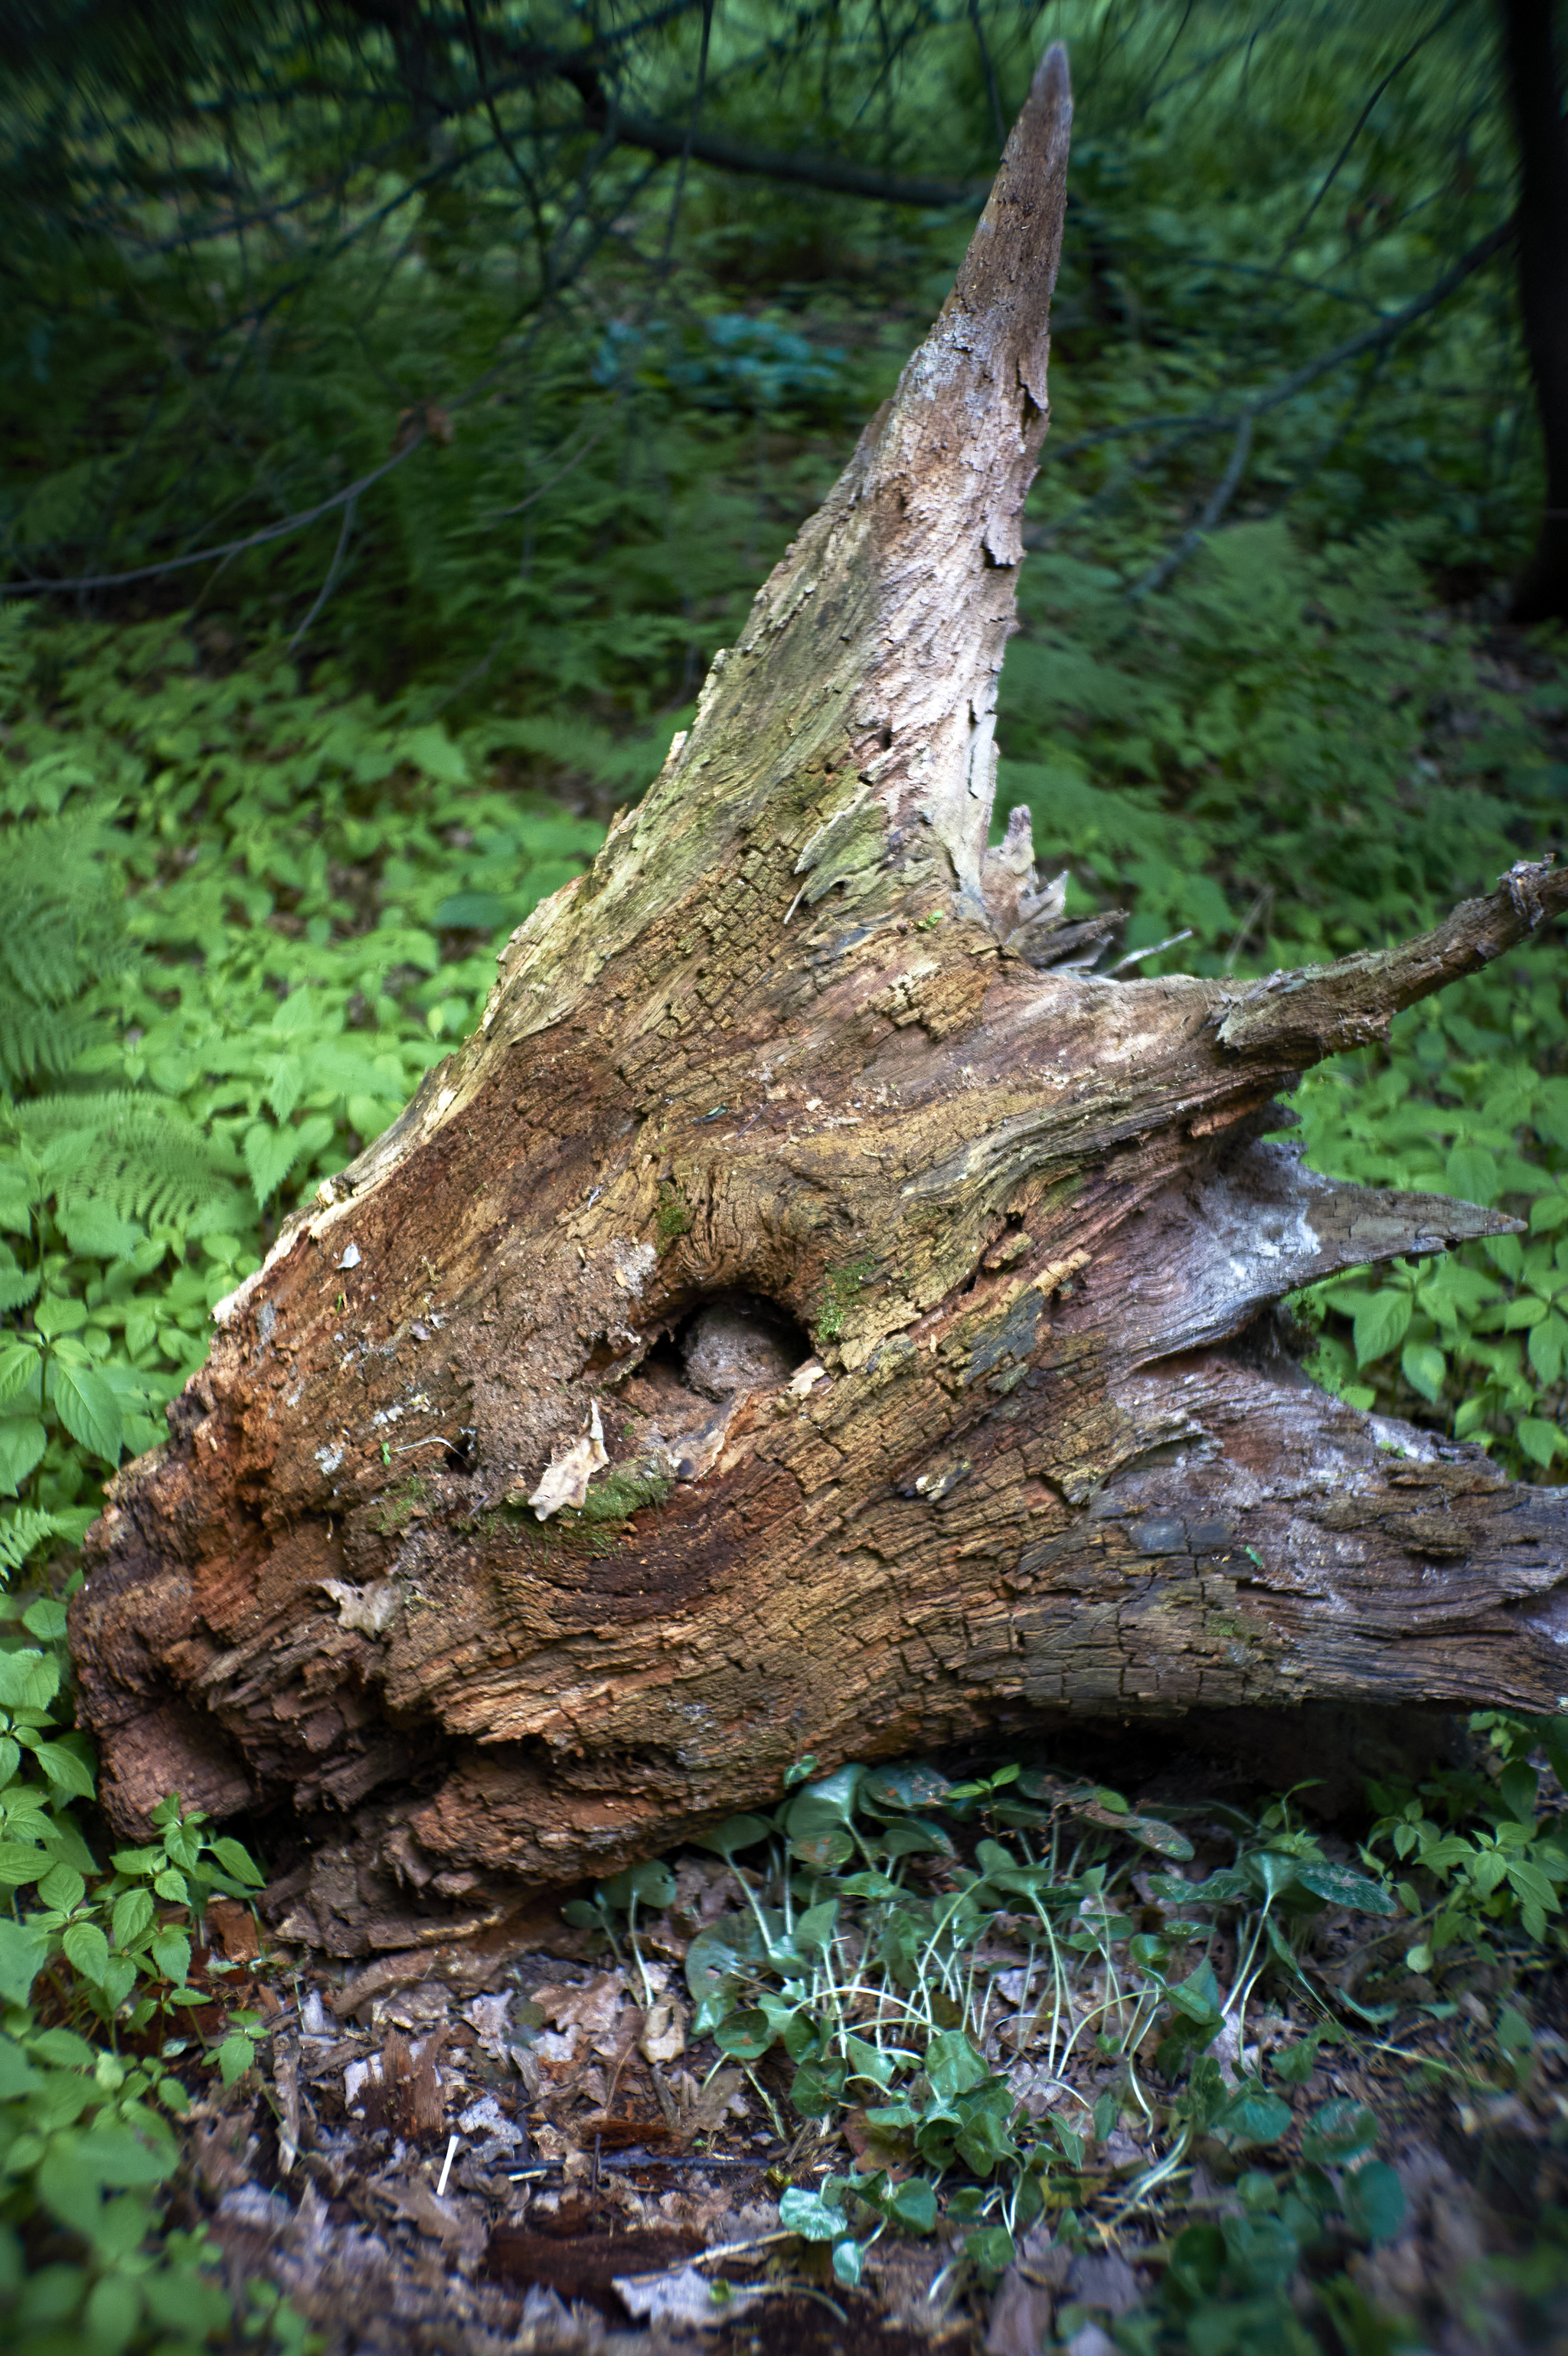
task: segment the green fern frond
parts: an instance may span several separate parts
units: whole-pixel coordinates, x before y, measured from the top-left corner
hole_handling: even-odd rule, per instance
[[[8,825],[0,837],[0,1081],[7,1089],[65,1071],[90,1036],[90,1023],[72,1005],[94,984],[123,968],[133,953],[105,863],[113,841],[101,808],[94,806],[69,814]]]
[[[0,983],[0,1084],[10,1092],[21,1085],[64,1073],[91,1038],[92,1025],[75,1012],[41,1005]]]
[[[0,1134],[9,1134],[37,1155],[60,1205],[96,1201],[107,1204],[119,1216],[182,1226],[229,1191],[204,1134],[180,1112],[152,1096],[123,1091],[49,1096],[0,1108]]]
[[[55,1515],[25,1506],[0,1517],[0,1576],[19,1569],[30,1555],[49,1539],[68,1534],[68,1525]]]

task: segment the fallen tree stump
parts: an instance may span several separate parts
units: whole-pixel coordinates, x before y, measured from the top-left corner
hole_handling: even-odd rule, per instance
[[[221,1312],[212,1359],[170,1410],[171,1440],[118,1477],[72,1615],[84,1712],[101,1746],[106,1804],[128,1833],[171,1788],[210,1810],[361,1811],[361,1851],[427,1894],[462,1902],[499,1871],[539,1885],[611,1869],[781,1785],[791,1762],[878,1757],[1073,1718],[1352,1698],[1553,1708],[1563,1676],[1565,1492],[1507,1483],[1479,1451],[1358,1413],[1307,1381],[1280,1337],[1279,1297],[1339,1268],[1446,1246],[1512,1224],[1459,1202],[1331,1184],[1265,1135],[1304,1067],[1384,1034],[1392,1012],[1520,942],[1568,902],[1568,875],[1523,865],[1421,940],[1264,980],[1106,978],[1035,869],[1021,812],[989,851],[996,685],[1012,622],[1021,507],[1046,425],[1047,316],[1062,220],[1070,103],[1061,52],[1042,65],[952,295],[832,494],[776,568],[647,798],[616,821],[591,873],[539,907],[508,943],[481,1028],[429,1078],[397,1125],[301,1214]],[[409,1940],[347,1867],[325,1898],[347,1947]]]

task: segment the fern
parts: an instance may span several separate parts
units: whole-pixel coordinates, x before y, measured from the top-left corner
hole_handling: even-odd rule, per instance
[[[0,1109],[0,1136],[9,1136],[31,1156],[62,1209],[90,1202],[101,1203],[120,1216],[190,1229],[199,1214],[228,1195],[229,1191],[206,1137],[190,1120],[158,1098],[128,1091],[44,1097]]]
[[[20,1569],[29,1557],[49,1538],[77,1536],[72,1518],[24,1506],[0,1517],[0,1581],[7,1574]]]
[[[5,831],[5,862],[0,866],[0,1083],[9,1092],[67,1070],[92,1036],[92,1017],[81,1001],[91,986],[123,969],[133,956],[106,862],[113,841],[101,808],[90,806],[70,813],[13,825]]]

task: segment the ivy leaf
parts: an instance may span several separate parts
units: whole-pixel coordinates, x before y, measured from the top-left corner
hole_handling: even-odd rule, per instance
[[[861,1803],[874,1814],[912,1812],[940,1804],[955,1789],[947,1778],[922,1761],[875,1768],[865,1774],[858,1794]]]
[[[813,2242],[834,2242],[845,2233],[845,2219],[838,2210],[829,2207],[819,2192],[791,2185],[782,2194],[779,2204],[779,2220],[781,2228]]]
[[[847,2235],[835,2243],[832,2253],[832,2265],[835,2276],[841,2285],[850,2288],[859,2287],[862,2275],[862,2252],[860,2243]]]
[[[796,1922],[794,1935],[795,1944],[805,1952],[825,1951],[830,1945],[836,1932],[838,1905],[837,1898],[821,1901],[803,1912]]]
[[[989,2076],[988,2069],[965,2033],[956,2029],[938,2032],[928,2043],[924,2064],[933,2090],[942,2100],[946,2101],[978,2085]]]
[[[656,1909],[667,1906],[676,1895],[677,1882],[669,1868],[656,1858],[630,1868],[597,1887],[603,1902],[620,1911],[628,1911],[634,1902]]]
[[[1206,1957],[1183,1982],[1171,1986],[1168,1990],[1168,1998],[1183,2015],[1201,2026],[1211,2026],[1216,2034],[1222,2017],[1222,2002],[1212,1965]]]
[[[767,2051],[773,2041],[774,2030],[766,2012],[758,2008],[729,2015],[713,2031],[714,2040],[720,2050],[743,2062],[755,2061]]]
[[[118,1463],[123,1442],[123,1419],[119,1400],[101,1375],[95,1368],[72,1366],[52,1359],[45,1379],[53,1405],[68,1432],[86,1450],[112,1466]]]
[[[1277,2141],[1290,2129],[1294,2115],[1288,2104],[1258,2085],[1241,2088],[1213,2122],[1211,2131],[1232,2146],[1264,2145]]]
[[[1558,1454],[1568,1453],[1568,1439],[1558,1425],[1539,1418],[1522,1418],[1515,1424],[1515,1435],[1522,1451],[1534,1463],[1548,1469]],[[0,1433],[5,1428],[0,1424]]]
[[[887,2203],[890,2213],[912,2231],[925,2234],[934,2232],[937,2217],[935,2190],[930,2180],[923,2177],[912,2177],[893,2189]]]
[[[1310,2162],[1337,2166],[1367,2150],[1376,2142],[1379,2131],[1377,2117],[1369,2107],[1349,2098],[1337,2098],[1325,2104],[1315,2113],[1301,2143],[1303,2157]]]
[[[728,1861],[738,1852],[753,1846],[769,1837],[771,1827],[765,1820],[753,1815],[737,1815],[727,1818],[710,1832],[696,1836],[697,1845],[714,1851]]]

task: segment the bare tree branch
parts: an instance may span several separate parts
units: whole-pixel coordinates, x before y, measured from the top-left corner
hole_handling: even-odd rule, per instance
[[[1282,259],[1295,248],[1338,176],[1381,97],[1431,38],[1456,14],[1464,0],[1450,0],[1450,4],[1405,50],[1372,91],[1316,194],[1286,241]]]
[[[1219,521],[1240,486],[1252,448],[1254,426],[1253,412],[1243,412],[1237,427],[1232,450],[1226,469],[1197,520],[1165,556],[1156,562],[1127,594],[1136,601],[1159,591]]]

